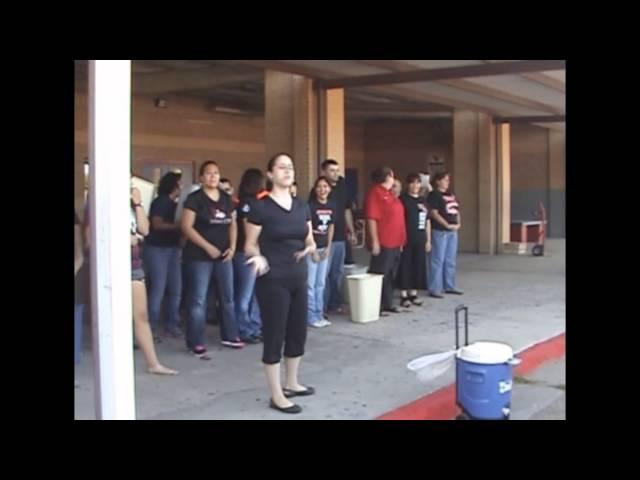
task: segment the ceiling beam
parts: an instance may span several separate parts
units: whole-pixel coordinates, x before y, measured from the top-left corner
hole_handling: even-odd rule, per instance
[[[520,78],[521,77],[545,86],[556,90],[565,93],[566,91],[566,84],[562,81],[539,72],[533,72],[531,73],[524,73],[520,74]],[[484,60],[480,60],[486,64],[496,63],[496,61]]]
[[[362,91],[369,93],[395,97],[406,100],[422,102],[428,102],[444,108],[450,108],[465,109],[494,115],[497,113],[483,106],[472,103],[439,96],[424,92],[418,91],[410,87],[394,85],[387,85],[385,86],[379,86],[363,87]],[[333,77],[342,73],[329,69],[289,63],[281,60],[236,60],[228,63],[245,64],[267,69],[305,76],[316,79],[320,84],[324,78]]]
[[[421,82],[488,76],[536,72],[548,70],[560,70],[565,68],[565,62],[561,60],[532,60],[526,61],[505,62],[434,69],[423,69],[405,72],[345,77],[322,81],[322,86],[327,89],[336,88],[343,88],[359,86],[366,86]]]
[[[221,73],[214,68],[206,68],[208,69],[188,70],[174,70],[164,72],[134,75],[132,81],[133,94],[150,94],[171,93],[189,90],[198,90],[214,88],[222,85],[252,81],[260,78],[263,72],[253,73]]]
[[[516,117],[496,117],[494,121],[497,123],[550,123],[565,122],[566,115],[548,115],[546,116],[524,116]]]
[[[535,110],[555,114],[561,114],[565,112],[562,109],[524,97],[508,93],[503,91],[466,80],[458,79],[454,80],[443,80],[436,82],[444,85],[494,98]],[[394,60],[358,60],[358,62],[365,65],[388,69],[397,72],[422,70],[420,67],[400,61]]]

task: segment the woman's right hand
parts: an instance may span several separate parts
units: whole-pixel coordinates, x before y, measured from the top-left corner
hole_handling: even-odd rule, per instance
[[[208,246],[205,250],[206,252],[211,258],[216,259],[220,257],[222,253],[219,249],[212,245],[208,245]]]
[[[131,246],[135,246],[138,245],[139,241],[139,239],[137,235],[130,235],[131,237]]]
[[[263,256],[257,255],[250,258],[246,261],[246,265],[252,265],[255,267],[255,271],[257,276],[261,276],[265,274],[269,271],[269,265],[267,259]]]
[[[380,254],[381,250],[381,248],[379,242],[374,242],[372,246],[371,253],[373,256],[377,256]]]

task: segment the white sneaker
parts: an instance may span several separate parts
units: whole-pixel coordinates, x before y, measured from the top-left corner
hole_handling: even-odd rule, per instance
[[[320,320],[322,321],[317,321],[313,323],[310,324],[311,327],[317,328],[321,328],[327,326],[324,320]]]
[[[323,324],[322,326],[329,326],[333,323],[324,319],[319,322]]]

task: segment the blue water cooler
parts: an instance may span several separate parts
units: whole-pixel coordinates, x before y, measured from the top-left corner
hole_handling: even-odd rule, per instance
[[[519,364],[520,360],[513,357],[513,352],[510,346],[503,343],[483,341],[469,344],[468,337],[468,307],[461,305],[455,309],[456,370],[456,403],[463,412],[457,419],[486,420],[508,420],[511,412],[511,396],[513,381],[513,366]],[[459,314],[464,310],[465,344],[461,349],[459,345]]]

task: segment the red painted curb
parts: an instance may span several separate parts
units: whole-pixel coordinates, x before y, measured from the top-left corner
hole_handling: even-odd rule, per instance
[[[451,420],[460,413],[455,401],[455,384],[451,384],[419,399],[380,416],[376,420]],[[533,371],[543,364],[560,358],[566,354],[566,342],[565,333],[556,336],[531,346],[516,354],[523,362],[515,368],[514,374],[524,375]]]

